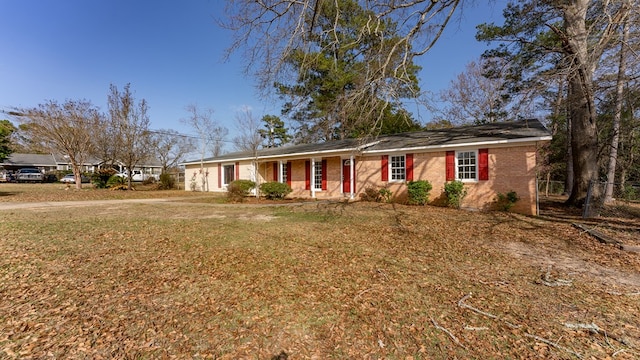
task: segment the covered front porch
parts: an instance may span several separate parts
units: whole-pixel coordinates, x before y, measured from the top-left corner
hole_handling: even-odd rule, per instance
[[[355,199],[357,188],[356,176],[357,172],[356,156],[351,154],[322,157],[268,159],[257,162],[258,184],[265,182],[275,181],[288,184],[292,190],[291,197],[305,197],[325,199],[332,198],[342,198]]]

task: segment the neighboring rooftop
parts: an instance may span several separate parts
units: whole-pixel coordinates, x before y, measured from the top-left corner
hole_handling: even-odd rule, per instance
[[[18,166],[33,166],[52,167],[56,166],[56,162],[54,158],[51,154],[31,154],[17,153],[13,153],[4,161],[3,165]]]

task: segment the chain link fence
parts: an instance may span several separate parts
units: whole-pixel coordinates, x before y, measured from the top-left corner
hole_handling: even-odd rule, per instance
[[[607,181],[591,181],[589,187],[583,210],[583,218],[604,217],[617,217],[623,207],[636,207],[640,208],[640,184],[636,183],[614,183],[611,200],[605,203],[605,197],[607,185]]]
[[[604,199],[607,183],[606,181],[591,181],[583,209],[582,218],[607,217],[616,217],[620,216],[621,212],[628,213],[629,208],[635,212],[640,212],[640,183],[632,183],[628,182],[624,184],[618,183],[613,183],[613,190],[611,202],[605,203]],[[538,180],[538,195],[541,197],[547,197],[555,195],[566,195],[564,182],[560,181],[556,181]]]

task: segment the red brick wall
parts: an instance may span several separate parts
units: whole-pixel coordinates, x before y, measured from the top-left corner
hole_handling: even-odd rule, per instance
[[[515,191],[521,199],[511,210],[526,214],[535,214],[536,208],[535,170],[536,166],[536,145],[526,145],[524,146],[509,146],[489,148],[489,179],[485,181],[477,181],[464,183],[468,193],[462,204],[464,208],[485,209],[492,208],[497,194]],[[381,174],[381,154],[356,157],[356,198],[359,199],[358,194],[363,192],[366,187],[387,188],[393,193],[394,200],[401,202],[405,201],[407,196],[407,187],[405,182],[383,182]],[[445,150],[432,152],[413,153],[414,169],[414,180],[428,180],[433,186],[430,197],[431,202],[444,204],[444,186],[446,182]],[[327,189],[315,192],[316,198],[341,198],[349,194],[342,194],[342,158],[337,156],[324,158],[327,162],[326,171]],[[310,197],[313,192],[305,189],[305,159],[291,160],[291,186],[293,190],[289,197]],[[273,176],[273,162],[264,162],[259,165],[259,182],[274,181]],[[248,176],[241,166],[241,178]],[[211,175],[216,175],[215,166]]]
[[[515,191],[521,200],[517,202],[512,211],[527,214],[535,214],[536,208],[535,198],[536,194],[535,182],[536,150],[535,145],[489,148],[489,180],[464,183],[468,193],[462,204],[463,207],[477,209],[491,209],[494,205],[494,201],[498,193],[505,194],[510,191]],[[414,153],[414,180],[428,180],[433,186],[430,197],[430,201],[445,204],[444,186],[446,182],[446,176],[445,151]],[[385,187],[392,191],[395,200],[401,202],[406,200],[407,195],[406,184],[401,182],[383,182],[380,175],[381,161],[381,155],[363,157],[359,160],[357,169],[358,191],[362,191],[366,186]]]

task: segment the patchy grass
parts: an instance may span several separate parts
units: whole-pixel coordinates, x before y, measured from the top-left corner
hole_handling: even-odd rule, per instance
[[[87,206],[4,211],[0,223],[0,325],[0,357],[15,358],[270,358],[284,352],[292,359],[317,358],[335,359],[554,358],[603,358],[630,359],[640,357],[640,256],[602,245],[564,221],[499,213],[475,213],[435,207],[413,207],[373,203],[339,204],[311,203],[285,206],[225,205],[182,201],[147,204],[119,203],[87,211]],[[601,332],[569,328],[566,324],[597,324]],[[571,286],[546,286],[563,279]]]

